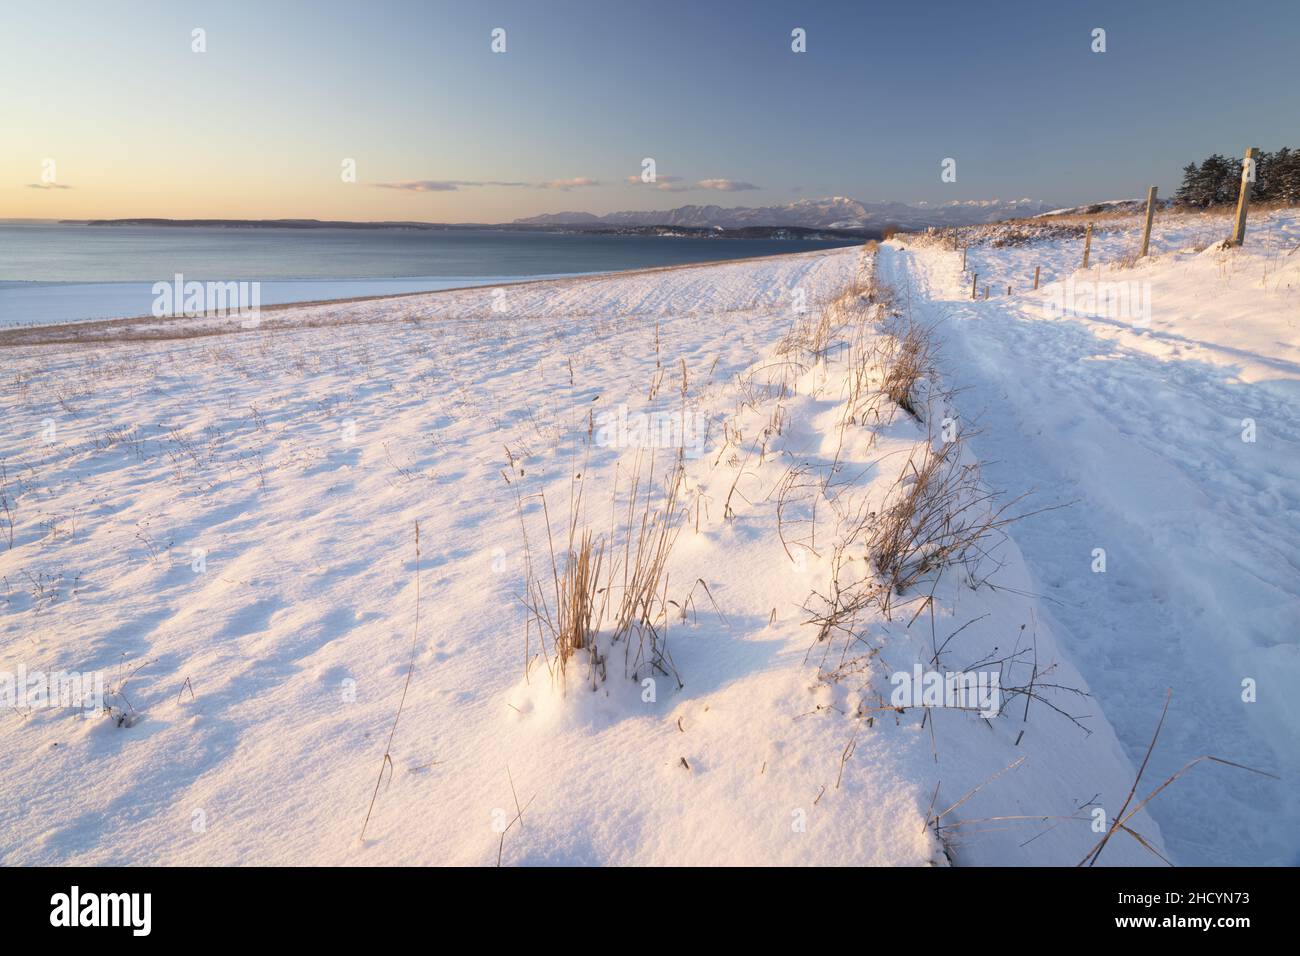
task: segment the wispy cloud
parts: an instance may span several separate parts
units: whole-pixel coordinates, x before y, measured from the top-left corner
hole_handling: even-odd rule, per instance
[[[567,191],[577,188],[601,185],[597,180],[589,177],[574,177],[534,183],[519,181],[430,180],[432,179],[373,183],[375,187],[416,193],[447,192],[473,188],[495,187],[551,189]]]
[[[416,193],[450,192],[473,188],[496,187],[527,188],[567,191],[603,185],[598,179],[585,176],[538,182],[510,181],[446,180],[428,179],[373,183],[374,187]],[[758,190],[760,186],[744,181],[725,178],[711,178],[689,183],[681,176],[657,176],[654,182],[644,183],[638,175],[628,175],[624,181],[630,185],[643,186],[659,191],[675,193],[706,190],[732,192]]]
[[[703,179],[696,183],[696,188],[729,192],[739,191],[759,190],[759,186],[748,182],[721,178]]]
[[[457,191],[463,188],[486,187],[523,187],[529,185],[523,182],[495,181],[437,180],[410,180],[405,181],[371,184],[377,187],[381,188],[420,193]]]
[[[676,193],[696,190],[737,191],[756,190],[761,188],[749,182],[720,178],[703,179],[692,184],[685,182],[682,176],[658,176],[654,182],[644,183],[638,175],[626,176],[626,182],[632,185],[643,185],[656,190]]]
[[[640,184],[655,185],[661,183],[677,183],[682,181],[683,177],[677,176],[657,176],[655,180],[650,182],[644,181],[639,174],[634,174],[626,177],[626,182],[633,184]]]
[[[643,185],[659,191],[672,192],[687,192],[692,187],[684,182],[682,176],[657,176],[653,182],[644,182],[640,175],[628,175],[625,180],[629,184],[639,186]]]
[[[566,191],[576,188],[599,186],[599,181],[588,177],[574,177],[567,179],[554,180],[538,184],[538,188],[551,189],[556,189]]]
[[[52,189],[72,189],[72,186],[52,182],[47,183],[34,183],[28,184],[28,188],[41,189],[45,190]]]

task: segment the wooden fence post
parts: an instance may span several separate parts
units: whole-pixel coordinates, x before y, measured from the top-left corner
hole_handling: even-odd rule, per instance
[[[1033,289],[1037,290],[1039,286],[1040,267],[1036,265],[1035,269],[1034,282]]]
[[[963,255],[962,264],[962,271],[965,272],[967,268],[967,247],[963,246],[962,251]]]
[[[976,299],[977,293],[978,273],[973,273],[972,284],[971,296],[972,300]]]
[[[1139,258],[1147,257],[1148,253],[1150,234],[1152,226],[1157,193],[1157,186],[1150,186],[1148,192],[1145,224]]]
[[[1242,246],[1244,239],[1251,182],[1254,178],[1254,168],[1259,152],[1259,147],[1251,147],[1246,150],[1239,191],[1235,222],[1230,244],[1236,246]]]
[[[1086,231],[1082,268],[1087,269],[1089,261],[1091,238],[1093,229],[1092,224],[1088,223]]]

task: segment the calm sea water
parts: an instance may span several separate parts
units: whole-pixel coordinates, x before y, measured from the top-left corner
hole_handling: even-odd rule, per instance
[[[848,244],[834,241],[663,238],[639,236],[602,236],[500,231],[448,231],[313,229],[242,229],[129,226],[98,227],[51,224],[0,225],[0,326],[149,314],[153,299],[152,284],[180,273],[189,281],[261,281],[262,304],[493,284],[500,281],[610,271],[804,251]]]

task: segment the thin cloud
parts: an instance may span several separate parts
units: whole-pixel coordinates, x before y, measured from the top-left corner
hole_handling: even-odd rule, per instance
[[[374,187],[417,193],[448,192],[471,188],[494,187],[551,189],[566,191],[576,188],[600,185],[597,180],[587,177],[572,177],[572,178],[533,183],[518,181],[427,180],[416,180],[374,183]]]
[[[761,189],[757,185],[747,182],[721,178],[702,180],[696,183],[696,188],[728,192],[756,190]]]
[[[491,181],[437,180],[412,180],[386,183],[373,183],[375,187],[404,191],[421,193],[457,191],[463,188],[486,187],[523,187],[529,184],[523,182]]]
[[[657,190],[674,193],[701,190],[726,191],[730,192],[737,191],[757,190],[761,188],[748,182],[723,178],[713,178],[700,180],[692,184],[685,183],[681,176],[658,176],[654,182],[644,183],[638,175],[626,176],[626,182],[633,185],[645,185]]]
[[[677,183],[682,181],[684,177],[678,176],[657,176],[655,180],[649,181],[643,180],[639,174],[634,174],[626,177],[626,182],[634,185],[639,184],[654,185],[666,183]]]
[[[564,191],[568,191],[575,188],[588,187],[592,187],[600,184],[597,180],[587,177],[575,177],[567,179],[554,180],[538,184],[538,188],[549,189],[556,189]]]
[[[654,181],[648,182],[641,179],[640,175],[631,175],[626,177],[626,182],[632,185],[647,186],[658,191],[671,192],[685,192],[692,188],[683,182],[683,176],[657,176]]]
[[[28,188],[41,189],[45,190],[52,189],[72,189],[73,186],[51,182],[49,183],[34,183],[28,184]]]

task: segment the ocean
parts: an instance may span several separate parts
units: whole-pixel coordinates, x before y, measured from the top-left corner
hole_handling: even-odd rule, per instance
[[[322,229],[0,224],[0,327],[148,315],[154,302],[153,284],[183,275],[186,281],[259,281],[262,305],[448,288],[788,253],[843,246],[856,241],[621,236],[486,230]]]

